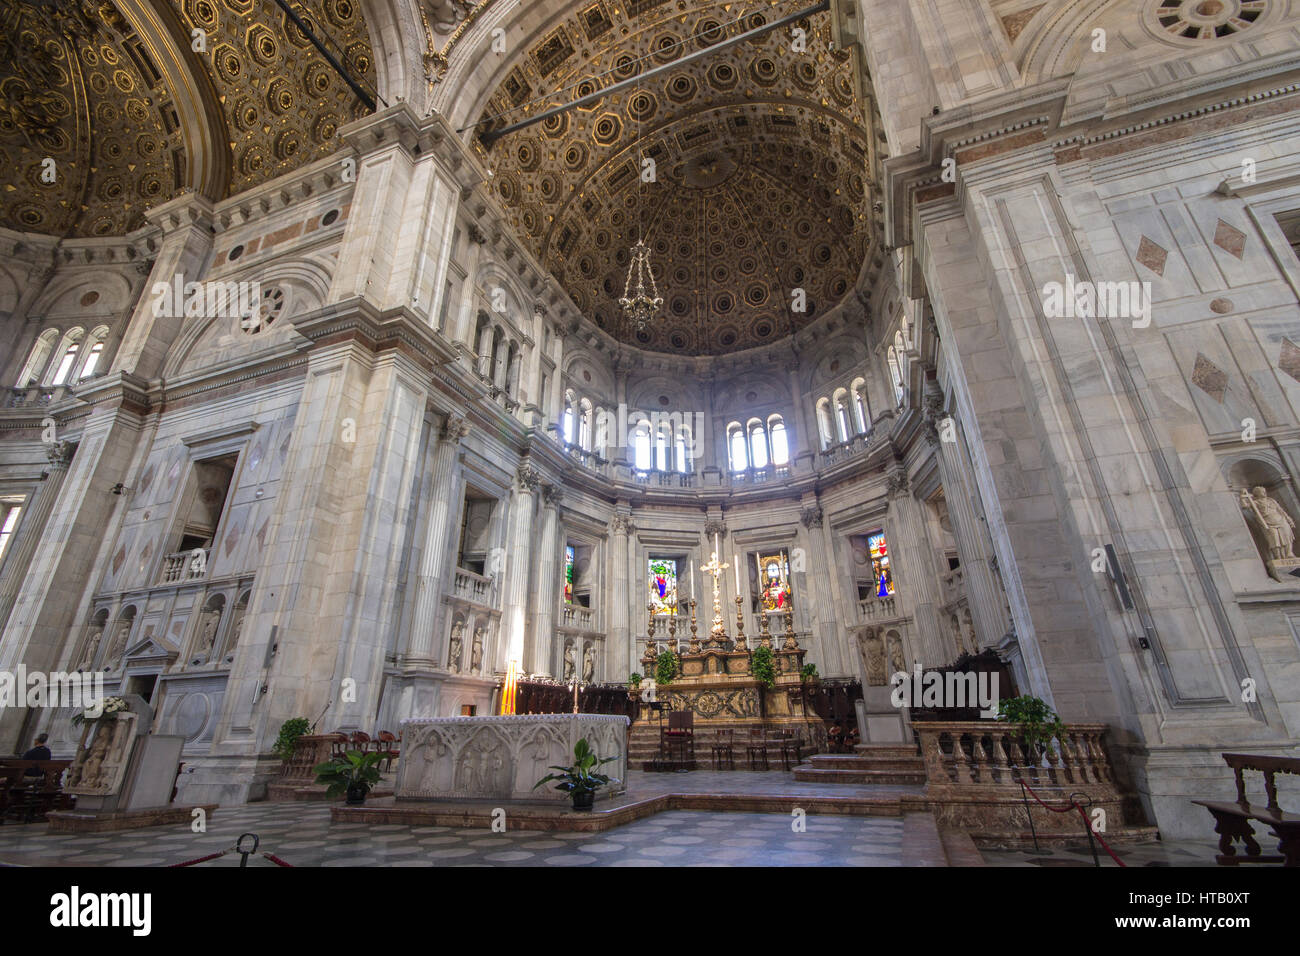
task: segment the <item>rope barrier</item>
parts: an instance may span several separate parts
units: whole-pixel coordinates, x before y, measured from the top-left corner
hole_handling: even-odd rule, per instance
[[[1061,808],[1056,808],[1047,804],[1021,779],[1019,781],[1023,789],[1029,793],[1039,805],[1054,813],[1066,813],[1073,809],[1079,812],[1086,831],[1100,842],[1102,846],[1118,866],[1126,868],[1126,864],[1113,852],[1099,832],[1093,829],[1082,806],[1071,797],[1069,804]]]
[[[234,845],[220,851],[196,858],[167,866],[167,868],[187,867],[219,858],[233,852],[239,852],[241,856],[240,867],[246,866],[248,856],[257,853],[279,867],[293,868],[293,864],[288,863],[279,857],[267,851],[258,852],[257,847],[260,841],[255,834],[247,833],[240,836],[239,841]],[[244,837],[252,837],[254,842],[252,850],[246,851],[241,848]]]

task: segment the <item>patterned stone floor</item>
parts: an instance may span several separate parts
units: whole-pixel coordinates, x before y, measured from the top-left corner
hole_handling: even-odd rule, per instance
[[[900,866],[903,820],[896,818],[807,815],[805,832],[794,833],[790,815],[670,811],[599,834],[510,831],[495,833],[481,829],[331,823],[327,806],[315,804],[254,804],[216,811],[205,834],[192,834],[187,827],[160,827],[114,834],[82,835],[46,835],[44,825],[0,826],[0,864],[55,866],[161,866],[209,854],[232,845],[240,832],[257,832],[262,848],[297,866]],[[238,866],[239,855],[230,854],[199,866]],[[273,866],[270,861],[254,856],[248,865]]]
[[[1185,867],[1216,866],[1215,857],[1218,851],[1216,842],[1152,842],[1116,847],[1115,852],[1127,867]],[[989,866],[1008,867],[1095,867],[1092,852],[1085,846],[1081,847],[1059,848],[1040,854],[1019,850],[1002,850],[982,849],[981,855]],[[1096,851],[1102,867],[1119,868],[1099,845]]]

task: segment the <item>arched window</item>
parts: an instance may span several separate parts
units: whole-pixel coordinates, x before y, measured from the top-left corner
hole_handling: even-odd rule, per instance
[[[672,430],[670,425],[664,424],[657,429],[655,437],[655,468],[661,471],[671,471],[672,467],[670,459],[672,447]]]
[[[869,430],[871,423],[869,411],[867,406],[865,378],[856,378],[850,387],[855,415],[859,432],[864,433]]]
[[[788,464],[789,458],[789,449],[785,426],[781,415],[771,415],[768,420],[768,433],[771,450],[771,460],[773,464],[778,466]]]
[[[33,347],[32,351],[17,381],[18,387],[26,387],[39,382],[48,364],[59,336],[58,329],[49,329],[40,335]]]
[[[688,471],[690,458],[688,453],[689,443],[689,429],[684,425],[677,428],[675,438],[675,460],[676,470],[683,473]]]
[[[895,390],[896,404],[901,406],[904,400],[905,390],[898,357],[895,347],[891,346],[887,353],[887,360],[891,381]]]
[[[94,375],[95,371],[101,360],[109,330],[107,326],[100,326],[91,331],[87,338],[86,357],[76,380],[80,381],[89,378]]]
[[[750,462],[753,468],[765,468],[768,464],[769,459],[766,434],[762,424],[758,419],[752,419],[747,425],[749,440]]]
[[[737,422],[733,422],[728,427],[727,431],[730,466],[733,471],[743,471],[749,466],[745,432],[741,425]]]
[[[822,451],[834,444],[833,427],[830,412],[830,399],[822,397],[817,404],[817,421]]]
[[[583,398],[580,403],[579,444],[585,450],[592,451],[592,405],[588,399]]]
[[[910,324],[907,316],[905,312],[901,318],[901,325],[900,329],[903,348],[908,349],[912,348],[912,338]]]
[[[571,389],[564,392],[564,408],[561,425],[562,435],[565,442],[571,444],[575,443],[575,413],[576,397]]]
[[[652,466],[650,429],[648,423],[642,422],[635,427],[633,435],[634,467],[640,470],[649,470]]]
[[[70,378],[74,365],[77,360],[83,332],[79,327],[69,331],[64,337],[56,357],[56,363],[53,374],[50,378],[48,384],[57,386],[65,384]]]
[[[835,391],[833,398],[835,420],[840,442],[847,441],[855,432],[850,423],[847,395],[846,389],[840,388]]]

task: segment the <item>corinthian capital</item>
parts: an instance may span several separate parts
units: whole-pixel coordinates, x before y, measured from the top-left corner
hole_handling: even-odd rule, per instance
[[[613,533],[617,535],[625,535],[629,534],[635,529],[630,519],[630,515],[616,514],[612,518],[610,524],[610,528]]]
[[[69,465],[75,450],[75,445],[71,442],[64,440],[45,443],[45,450],[50,465],[57,470],[65,470]]]
[[[564,495],[564,489],[558,485],[546,485],[543,490],[544,499],[547,505],[553,507],[558,507],[562,502]]]
[[[454,413],[449,413],[445,419],[441,431],[441,438],[449,443],[457,444],[468,435],[470,428],[469,422],[464,416]]]
[[[814,527],[821,528],[823,521],[823,510],[819,505],[813,504],[802,507],[800,514],[801,520],[805,527]]]
[[[517,472],[517,476],[518,487],[520,491],[531,493],[537,489],[541,482],[541,474],[536,468],[529,464],[525,464],[520,466]]]

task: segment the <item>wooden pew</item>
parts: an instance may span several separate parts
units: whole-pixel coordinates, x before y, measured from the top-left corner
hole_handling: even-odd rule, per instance
[[[1278,802],[1275,776],[1280,773],[1300,774],[1300,758],[1224,753],[1222,757],[1234,773],[1237,795],[1237,802],[1191,801],[1207,808],[1215,820],[1215,832],[1220,833],[1218,864],[1233,866],[1243,863],[1271,863],[1286,866],[1300,866],[1300,814],[1283,811]],[[1268,802],[1266,806],[1252,805],[1247,798],[1244,774],[1247,770],[1262,773]],[[1265,855],[1255,838],[1252,822],[1262,823],[1270,828],[1279,841],[1279,855]],[[1238,856],[1234,843],[1239,840],[1245,845],[1246,857]]]
[[[0,804],[0,822],[9,817],[29,822],[42,818],[50,809],[70,809],[73,805],[73,798],[62,791],[62,776],[73,760],[42,760],[0,759],[0,772],[4,777],[4,797]],[[26,776],[29,769],[40,770],[39,776]]]

